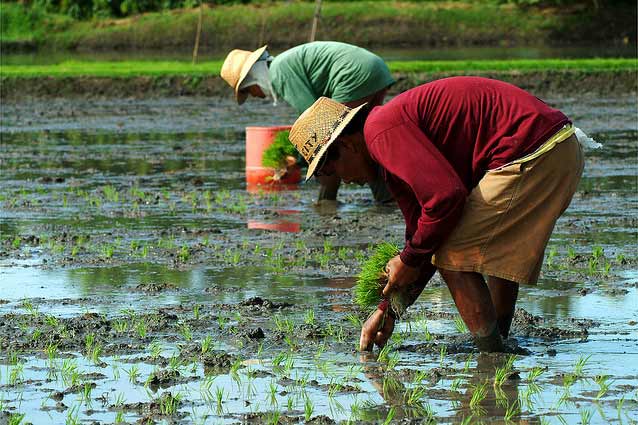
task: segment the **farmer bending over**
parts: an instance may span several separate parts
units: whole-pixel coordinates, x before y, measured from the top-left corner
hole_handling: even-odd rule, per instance
[[[388,68],[381,58],[365,49],[344,43],[319,41],[300,45],[286,51],[275,58],[268,53],[265,46],[253,52],[241,50],[234,50],[229,53],[221,69],[221,77],[234,89],[237,102],[241,105],[251,95],[259,98],[272,97],[275,104],[279,98],[283,99],[301,114],[321,96],[329,97],[350,107],[355,107],[367,102],[371,106],[381,105],[388,87],[394,83]],[[321,184],[318,200],[335,200],[341,183],[337,175],[319,177]],[[393,200],[384,183],[382,177],[379,175],[368,182],[376,201],[384,203]]]
[[[351,109],[327,98],[321,98],[300,116],[291,130],[290,139],[310,164],[307,175],[337,175],[346,182],[365,183],[375,179],[378,166],[405,219],[405,245],[402,252],[387,263],[388,282],[383,291],[385,298],[396,291],[405,300],[404,307],[412,305],[437,268],[446,283],[479,351],[500,351],[509,332],[520,284],[536,284],[546,246],[556,221],[569,205],[583,171],[583,155],[569,118],[521,89],[500,81],[475,77],[454,77],[431,82],[405,92],[386,104],[369,109],[365,105]],[[397,311],[387,315],[388,302],[383,302],[362,327],[360,344],[362,350],[384,345],[393,332]]]

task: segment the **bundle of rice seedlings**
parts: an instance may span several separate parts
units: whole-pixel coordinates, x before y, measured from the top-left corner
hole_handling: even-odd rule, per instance
[[[277,169],[286,169],[287,164],[286,159],[288,156],[296,157],[297,153],[296,149],[289,139],[289,130],[285,130],[277,133],[273,142],[267,149],[265,149],[262,155],[262,165],[266,167],[271,167]]]
[[[354,301],[360,307],[367,310],[376,308],[383,298],[382,291],[387,281],[385,270],[386,263],[399,253],[400,249],[396,244],[383,242],[376,247],[371,257],[365,261],[359,273],[354,291]],[[403,312],[401,299],[396,293],[390,296],[390,304],[395,312]]]

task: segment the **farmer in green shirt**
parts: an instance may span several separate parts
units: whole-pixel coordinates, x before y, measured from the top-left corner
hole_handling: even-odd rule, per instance
[[[275,104],[279,99],[283,99],[301,114],[321,96],[329,97],[349,107],[355,107],[367,102],[373,107],[382,104],[388,88],[395,82],[386,65],[380,57],[362,48],[344,43],[327,41],[320,41],[300,45],[286,51],[276,57],[271,56],[267,51],[265,46],[253,52],[241,50],[234,50],[229,53],[222,67],[221,76],[234,90],[237,103],[242,104],[250,95],[261,98],[272,97]],[[321,183],[319,200],[335,200],[341,180],[335,176],[318,177]],[[386,187],[380,174],[375,181],[369,184],[376,202],[388,202],[392,200],[392,196]]]

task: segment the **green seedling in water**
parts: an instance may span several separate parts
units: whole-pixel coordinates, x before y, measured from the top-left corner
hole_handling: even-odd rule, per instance
[[[589,410],[588,410],[585,409],[580,411],[581,421],[580,423],[583,425],[588,425],[590,422],[594,412]]]
[[[494,386],[498,387],[502,386],[505,381],[512,373],[513,368],[513,364],[516,359],[516,355],[510,355],[504,365],[500,368],[496,368],[495,373],[494,382]]]
[[[442,368],[444,361],[445,357],[447,353],[447,347],[444,345],[442,345],[440,349],[440,365]]]
[[[363,325],[363,321],[356,315],[351,313],[348,313],[345,317],[355,328],[359,328]]]
[[[304,405],[304,417],[306,422],[308,422],[312,416],[312,415],[314,411],[314,406],[310,398],[306,397]]]
[[[27,414],[21,413],[11,413],[8,421],[8,425],[20,425],[26,415]]]
[[[554,264],[554,259],[557,255],[557,251],[555,247],[551,247],[548,253],[546,261],[546,265],[548,269],[553,269],[555,265]]]
[[[520,405],[517,399],[512,404],[508,405],[505,412],[504,418],[506,422],[510,422],[516,416],[520,414]]]
[[[577,377],[582,377],[583,375],[584,368],[591,357],[591,355],[587,355],[589,356],[580,356],[578,360],[576,362],[574,366],[574,375]]]
[[[115,203],[119,202],[119,194],[117,190],[114,186],[110,185],[109,185],[102,187],[102,190],[104,194],[105,199],[110,202]]]
[[[399,246],[385,242],[378,245],[375,249],[371,257],[362,265],[357,281],[354,292],[354,301],[360,307],[367,310],[374,308],[378,305],[382,298],[381,292],[385,284],[385,268],[389,260],[399,253]],[[401,312],[403,308],[398,296],[393,296],[390,301],[395,312]]]
[[[479,410],[481,402],[484,400],[487,394],[487,380],[481,384],[477,384],[474,388],[471,399],[469,404],[472,411]]]
[[[191,341],[193,336],[192,333],[192,332],[188,324],[185,323],[184,322],[180,328],[180,333],[187,341]]]
[[[456,328],[458,332],[463,334],[468,332],[468,330],[467,326],[463,320],[460,316],[456,316],[454,319],[454,323]]]
[[[597,375],[594,379],[594,380],[599,386],[599,391],[596,396],[597,400],[604,396],[608,391],[611,383],[609,380],[609,375]]]
[[[162,351],[162,347],[159,341],[155,340],[157,341],[150,342],[152,343],[149,346],[150,356],[153,361],[156,361],[160,356]]]
[[[146,323],[142,320],[139,320],[136,325],[135,329],[138,334],[140,338],[144,339],[146,337],[147,333],[147,327]]]
[[[140,374],[139,370],[139,366],[134,364],[127,370],[125,369],[126,372],[129,378],[129,380],[132,384],[136,384],[139,376]]]
[[[209,335],[204,338],[201,342],[201,350],[202,354],[206,354],[206,353],[210,352],[213,346],[213,340],[211,336]]]
[[[396,414],[396,409],[395,407],[391,407],[389,410],[387,415],[383,424],[385,425],[389,425],[392,421],[394,417]]]
[[[541,367],[537,366],[529,370],[526,379],[529,382],[533,382],[544,373],[545,369]]]
[[[171,416],[176,413],[180,403],[182,395],[179,393],[173,396],[170,392],[163,394],[159,402],[160,408],[160,413],[163,415]]]
[[[190,258],[190,253],[188,245],[183,244],[178,253],[178,257],[179,261],[183,263],[187,262]]]
[[[310,310],[310,309],[306,311],[304,322],[308,325],[314,325],[315,323],[315,315],[314,310]]]

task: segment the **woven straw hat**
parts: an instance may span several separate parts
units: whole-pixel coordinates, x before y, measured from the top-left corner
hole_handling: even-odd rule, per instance
[[[227,56],[222,66],[221,73],[221,77],[234,89],[236,100],[240,105],[244,103],[248,96],[248,93],[239,93],[239,87],[241,83],[247,76],[251,68],[263,54],[267,47],[266,45],[252,52],[238,49],[232,50]]]
[[[311,177],[324,154],[351,120],[367,104],[365,103],[355,108],[350,108],[338,102],[326,97],[321,97],[301,114],[292,127],[289,136],[290,140],[305,159],[309,165],[306,177],[306,181]]]

